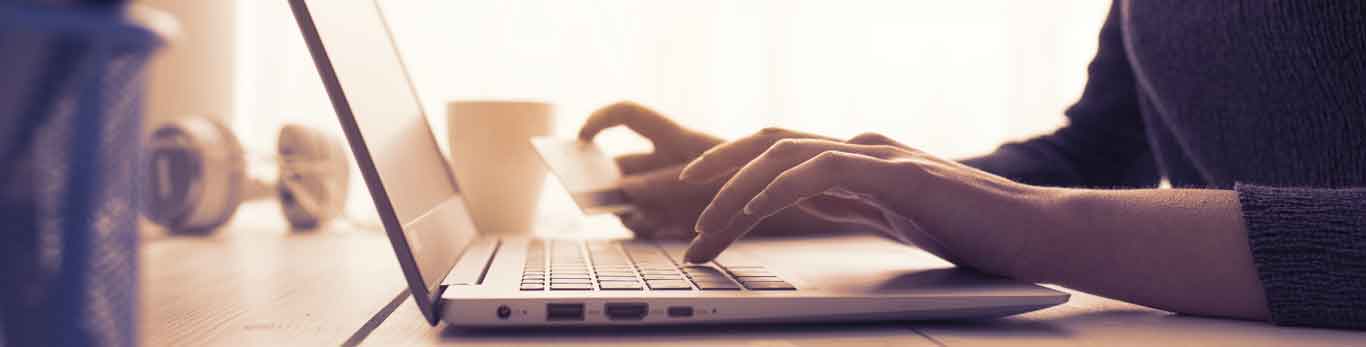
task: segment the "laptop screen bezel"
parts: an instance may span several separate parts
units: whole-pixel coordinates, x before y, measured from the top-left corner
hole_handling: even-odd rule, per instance
[[[457,232],[449,228],[473,228],[460,195],[456,194],[410,221],[402,221],[397,213],[354,114],[341,80],[338,76],[308,4],[328,6],[328,1],[290,0],[290,5],[305,41],[370,193],[389,240],[406,278],[410,292],[429,324],[435,325],[439,320],[438,306],[445,274],[457,263],[465,247],[472,242],[476,233]],[[398,55],[393,35],[378,3],[371,2],[379,16],[385,35],[394,54]],[[407,68],[399,58],[398,62],[416,104],[421,105]],[[448,164],[442,159],[442,166],[451,185],[455,182]],[[420,246],[411,243],[410,239],[433,239],[440,242],[428,242]]]

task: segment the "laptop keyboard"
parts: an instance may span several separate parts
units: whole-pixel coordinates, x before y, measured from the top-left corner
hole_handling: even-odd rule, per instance
[[[662,246],[657,244],[637,242],[561,240],[536,240],[529,244],[520,287],[521,291],[693,291],[734,291],[745,290],[766,291],[797,290],[794,286],[770,272],[764,266],[740,258],[724,256],[706,264],[688,264],[681,261],[683,245]]]

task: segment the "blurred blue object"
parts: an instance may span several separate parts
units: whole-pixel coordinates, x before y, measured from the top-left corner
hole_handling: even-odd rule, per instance
[[[144,20],[157,17],[151,10],[115,5],[116,1],[93,7],[0,4],[0,116],[0,224],[0,319],[0,346],[106,345],[127,346],[137,345],[137,209],[141,132],[141,101],[144,66],[164,41],[163,36]]]

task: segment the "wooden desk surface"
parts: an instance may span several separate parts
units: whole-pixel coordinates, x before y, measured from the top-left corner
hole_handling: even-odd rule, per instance
[[[383,232],[338,226],[329,229],[302,233],[288,233],[271,204],[253,204],[241,212],[231,227],[208,237],[165,236],[160,230],[145,230],[142,251],[142,340],[145,345],[336,345],[346,340],[405,285]],[[571,330],[469,331],[442,326],[428,327],[411,300],[405,302],[365,340],[365,345],[440,345],[463,346],[565,345],[599,346],[605,344],[674,346],[977,346],[994,345],[1083,346],[1106,345],[1161,346],[1337,346],[1366,344],[1366,332],[1277,327],[1268,324],[1182,316],[1075,292],[1071,302],[1054,308],[998,320],[964,323],[905,323],[767,325]]]

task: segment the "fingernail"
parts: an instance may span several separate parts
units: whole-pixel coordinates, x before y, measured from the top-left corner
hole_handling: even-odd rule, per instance
[[[682,181],[689,183],[696,183],[697,177],[697,170],[694,170],[691,165],[686,167],[680,172],[679,179]]]
[[[695,183],[691,181],[698,179],[696,177],[699,173],[697,167],[697,163],[703,160],[703,156],[699,156],[686,164],[678,177],[682,180],[691,183]]]
[[[743,207],[742,212],[746,215],[753,215],[755,210],[758,209],[754,206],[761,204],[761,200],[765,198],[763,195],[760,195],[755,197],[750,201]]]

